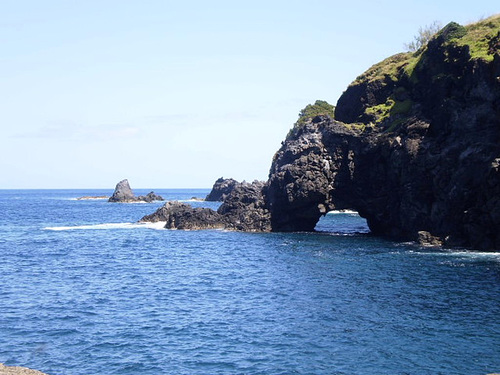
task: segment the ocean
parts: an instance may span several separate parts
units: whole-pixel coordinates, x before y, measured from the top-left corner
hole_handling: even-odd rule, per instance
[[[150,224],[136,224],[137,220],[161,206],[162,202],[129,204],[109,203],[105,200],[75,200],[82,196],[111,195],[111,190],[0,190],[0,362],[38,369],[51,375],[204,374],[413,374],[479,375],[500,371],[500,253],[485,253],[422,247],[412,243],[396,243],[371,236],[364,220],[352,212],[329,213],[318,224],[316,233],[245,233],[216,230],[190,231],[166,230]],[[193,205],[217,208],[218,203],[192,201],[191,197],[204,197],[210,190],[154,190],[169,200],[186,201]],[[149,192],[136,189],[137,195]]]

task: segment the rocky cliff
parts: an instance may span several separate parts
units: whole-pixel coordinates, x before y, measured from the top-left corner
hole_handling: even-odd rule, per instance
[[[500,16],[495,16],[466,27],[451,22],[416,52],[397,54],[372,67],[353,82],[341,96],[335,108],[322,100],[306,107],[273,159],[267,184],[235,187],[217,213],[225,228],[242,230],[277,231],[312,231],[320,217],[332,209],[355,209],[363,216],[374,234],[401,240],[418,240],[428,243],[488,250],[500,249]]]
[[[293,129],[273,160],[266,195],[271,217],[273,230],[312,230],[319,217],[332,208],[349,208],[357,210],[366,219],[373,233],[399,239],[412,240],[427,238],[453,246],[463,246],[481,249],[500,249],[500,16],[495,17],[464,27],[454,23],[447,25],[425,46],[416,52],[396,55],[372,67],[349,86],[337,103],[334,118],[318,116]]]

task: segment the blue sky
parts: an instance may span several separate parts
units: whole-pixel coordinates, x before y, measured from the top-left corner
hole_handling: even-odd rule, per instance
[[[128,178],[133,188],[154,188],[209,187],[221,176],[243,180],[266,179],[272,157],[304,106],[320,98],[334,104],[351,81],[377,61],[404,50],[404,44],[412,40],[419,27],[438,21],[444,25],[452,20],[464,24],[499,12],[498,1],[397,1],[393,0],[365,1],[282,0],[224,1],[51,1],[0,0],[0,153],[0,188],[112,188],[121,179]]]

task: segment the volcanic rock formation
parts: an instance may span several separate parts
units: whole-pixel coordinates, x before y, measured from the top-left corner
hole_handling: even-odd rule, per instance
[[[217,211],[212,210],[208,208],[195,208],[187,204],[176,202],[168,202],[151,215],[144,216],[140,221],[143,222],[153,222],[166,221],[165,229],[224,229],[246,231],[270,231],[271,229],[269,212],[265,206],[264,200],[262,194],[264,182],[256,181],[252,183],[243,182],[236,184],[231,192]]]
[[[336,120],[319,116],[294,129],[275,156],[265,197],[270,210],[273,230],[312,230],[319,216],[331,209],[352,208],[365,217],[372,233],[398,239],[413,240],[428,238],[449,246],[463,246],[487,250],[500,248],[500,55],[497,41],[500,37],[500,17],[496,16],[465,28],[452,22],[439,32],[427,45],[417,52],[396,55],[374,66],[354,81],[339,99],[335,112]]]
[[[231,193],[234,188],[239,182],[231,178],[225,179],[222,177],[215,182],[211,191],[204,200],[209,201],[218,201],[223,202],[227,196]]]
[[[145,202],[150,203],[154,201],[162,201],[164,200],[161,196],[157,195],[152,191],[145,196],[140,196],[136,197],[130,187],[128,180],[124,179],[116,185],[115,190],[113,194],[108,201],[111,202],[131,203],[138,202]]]
[[[218,211],[226,228],[242,230],[279,231],[312,231],[320,217],[333,209],[353,209],[366,219],[372,233],[400,240],[414,240],[433,245],[440,244],[487,250],[500,249],[500,15],[465,27],[451,22],[418,51],[395,55],[375,65],[355,80],[340,97],[333,117],[329,104],[319,101],[303,110],[299,119],[274,157],[267,183],[244,187],[237,184]]]

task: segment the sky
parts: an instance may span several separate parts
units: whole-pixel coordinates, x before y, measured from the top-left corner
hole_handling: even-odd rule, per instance
[[[444,25],[451,21],[466,24],[500,12],[497,0],[342,1],[330,0],[175,1],[163,0],[110,1],[0,0],[0,189],[43,188],[113,188],[118,181],[127,178],[133,188],[210,188],[218,177],[234,178],[240,181],[266,180],[272,159],[303,107],[319,99],[335,104],[350,82],[372,65],[393,54],[402,52],[421,27],[437,21]]]

